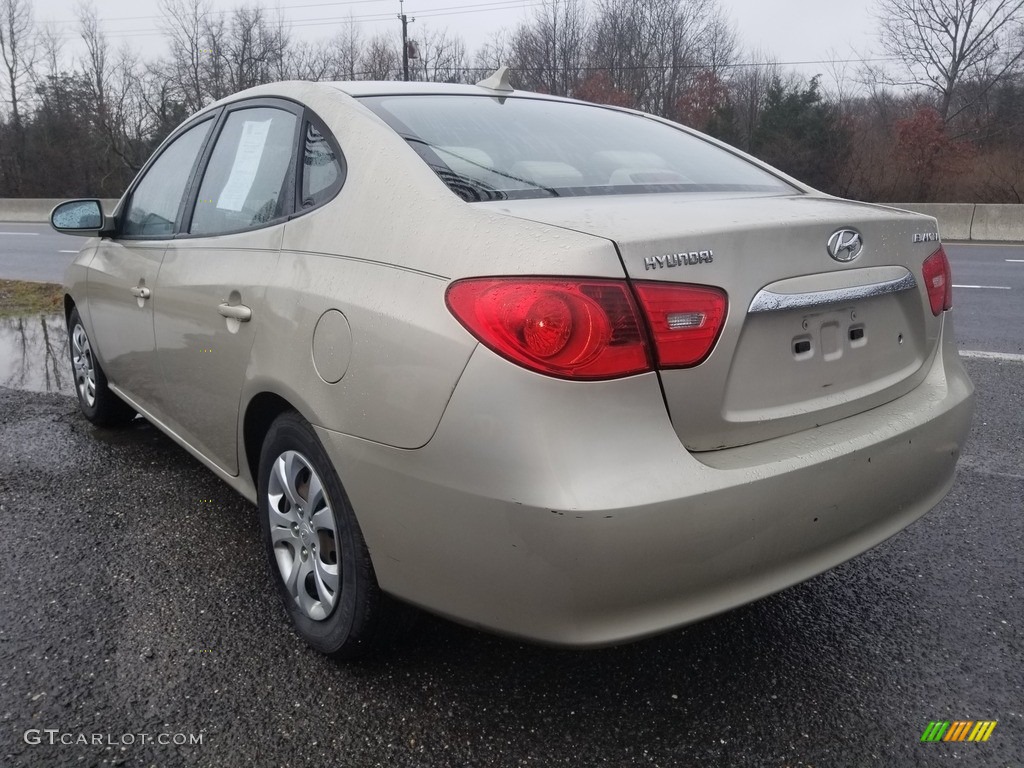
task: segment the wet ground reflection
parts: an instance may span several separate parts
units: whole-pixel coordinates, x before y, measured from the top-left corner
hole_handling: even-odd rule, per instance
[[[0,386],[30,391],[74,394],[73,379],[68,354],[67,332],[63,315],[51,314],[5,318],[0,318]]]

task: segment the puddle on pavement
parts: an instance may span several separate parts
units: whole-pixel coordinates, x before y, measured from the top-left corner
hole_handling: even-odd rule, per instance
[[[64,317],[60,314],[0,318],[0,386],[29,391],[74,394],[74,383],[68,353],[68,341]]]
[[[145,419],[137,416],[133,421],[126,425],[110,428],[92,427],[91,432],[92,437],[102,442],[113,446],[150,444],[163,443],[172,444],[169,438],[155,428]]]

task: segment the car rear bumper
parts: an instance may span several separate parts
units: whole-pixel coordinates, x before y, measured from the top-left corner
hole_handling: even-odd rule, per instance
[[[583,647],[628,641],[693,622],[767,595],[814,576],[886,540],[932,508],[949,489],[973,413],[973,388],[960,362],[946,322],[946,336],[923,384],[896,401],[835,423],[750,446],[702,454],[687,453],[669,423],[655,374],[585,385],[546,378],[518,369],[481,348],[473,356],[433,439],[420,450],[401,451],[318,428],[347,489],[367,541],[381,586],[394,595],[461,622],[550,644]]]

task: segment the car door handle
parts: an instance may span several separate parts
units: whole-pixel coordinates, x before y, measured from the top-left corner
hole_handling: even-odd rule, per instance
[[[149,288],[141,286],[131,287],[131,294],[137,298],[146,299],[150,298],[151,294],[151,290]]]
[[[251,320],[252,313],[251,309],[244,305],[232,305],[227,303],[223,303],[218,306],[218,311],[222,316],[244,322]]]

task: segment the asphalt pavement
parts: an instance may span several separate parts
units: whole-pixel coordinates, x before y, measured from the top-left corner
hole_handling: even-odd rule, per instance
[[[946,246],[953,274],[955,319],[958,339],[962,349],[1015,354],[1024,354],[1024,247],[1020,244],[973,244],[959,243]]]
[[[1024,595],[1021,439],[1024,422],[1024,364],[996,360],[968,360],[978,391],[978,414],[953,490],[935,510],[885,544],[820,577],[749,606],[645,642],[601,651],[556,651],[498,638],[427,616],[386,656],[354,664],[336,664],[305,648],[287,626],[258,539],[254,510],[156,429],[139,420],[125,432],[95,430],[79,416],[72,398],[0,389],[0,515],[4,532],[0,576],[0,766],[581,766],[1019,766],[1024,764]],[[993,720],[999,723],[986,743],[921,743],[922,731],[935,720]]]
[[[11,223],[0,222],[0,279],[5,279],[61,283],[65,266],[71,263],[85,242],[85,238],[57,233],[47,224]]]

